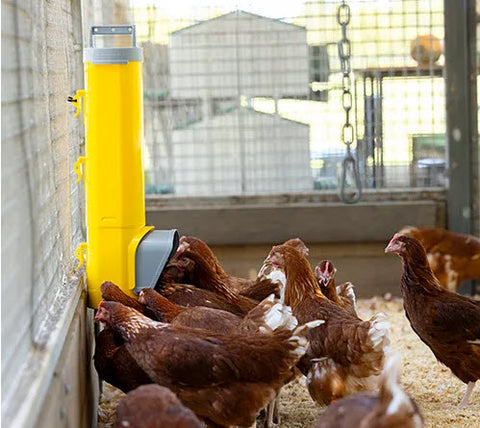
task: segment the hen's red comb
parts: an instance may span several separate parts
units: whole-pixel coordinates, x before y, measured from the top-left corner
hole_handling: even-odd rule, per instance
[[[101,320],[101,313],[100,309],[103,309],[103,306],[104,300],[101,300],[98,306],[97,313],[95,314],[94,321],[96,322],[100,322]]]
[[[329,260],[322,260],[317,266],[318,269],[323,275],[332,273],[334,268],[333,267],[333,263]]]

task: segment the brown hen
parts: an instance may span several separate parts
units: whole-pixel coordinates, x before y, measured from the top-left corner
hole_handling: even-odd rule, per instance
[[[203,306],[227,311],[237,315],[244,316],[250,310],[256,306],[258,302],[239,296],[234,293],[222,293],[223,289],[212,291],[199,288],[192,285],[184,284],[175,284],[163,284],[155,286],[155,290],[172,302],[178,305],[187,307],[196,306]]]
[[[107,328],[98,333],[95,338],[94,365],[101,379],[126,392],[136,388],[141,385],[152,382],[148,375],[141,369],[125,348],[123,340],[120,335]],[[153,319],[156,319],[152,312],[135,299],[127,295],[117,286],[110,282],[104,282],[101,286],[101,290],[103,299],[109,301],[116,301],[133,308],[149,316]]]
[[[320,289],[327,298],[343,308],[355,316],[357,316],[356,305],[356,299],[354,291],[354,286],[351,282],[343,283],[338,286],[335,285],[335,277],[337,270],[330,260],[323,260],[314,268],[315,277],[317,278]]]
[[[147,308],[153,311],[159,320],[170,322],[172,326],[180,326],[204,329],[216,333],[227,333],[236,329],[248,332],[256,332],[263,316],[264,312],[274,305],[274,301],[273,294],[263,301],[249,312],[244,318],[226,311],[210,308],[200,306],[196,307],[182,307],[174,304],[152,289],[145,289],[140,292],[139,300]],[[280,404],[276,402],[268,405],[264,424],[265,428],[272,426],[274,421],[279,422],[278,409]],[[292,380],[296,373],[292,371]]]
[[[152,383],[152,380],[130,355],[125,346],[123,339],[120,335],[109,328],[104,328],[95,338],[94,365],[101,379],[121,390],[126,393],[136,388],[141,385]]]
[[[101,301],[95,319],[105,324],[121,335],[129,352],[142,369],[157,383],[167,387],[177,394],[181,401],[198,415],[220,426],[250,426],[255,420],[256,413],[272,399],[276,391],[291,374],[291,370],[305,351],[307,341],[303,336],[309,329],[319,325],[318,321],[299,328],[289,308],[277,303],[265,312],[257,333],[253,335],[238,331],[224,335],[211,333],[204,330],[170,326],[164,323],[153,321],[138,312],[119,303]]]
[[[172,326],[179,326],[203,329],[215,333],[227,333],[237,329],[241,329],[245,331],[251,330],[255,331],[258,324],[258,317],[263,316],[264,312],[274,305],[274,300],[273,295],[266,299],[254,308],[243,318],[240,316],[223,310],[200,306],[190,307],[185,307],[174,304],[164,297],[152,289],[145,289],[140,292],[139,300],[149,309],[154,313],[159,320],[171,323]]]
[[[279,287],[278,283],[273,282],[267,278],[259,278],[252,280],[232,276],[224,271],[215,255],[208,245],[198,238],[191,236],[182,236],[180,239],[180,244],[175,255],[169,263],[169,267],[177,266],[184,272],[184,277],[190,279],[192,283],[200,288],[210,290],[214,289],[219,292],[226,293],[232,293],[258,302],[271,294],[279,295]]]
[[[385,351],[389,343],[388,323],[383,313],[377,314],[369,321],[363,321],[329,300],[321,293],[314,275],[306,258],[293,248],[284,245],[273,247],[268,259],[274,266],[284,270],[286,276],[285,297],[285,304],[290,305],[300,324],[315,319],[323,319],[326,323],[307,334],[309,345],[307,352],[298,365],[301,372],[307,376],[307,384],[310,394],[315,401],[321,404],[327,404],[336,399],[363,390],[370,390],[375,387],[383,366]]]
[[[115,301],[132,308],[153,319],[157,319],[153,313],[136,299],[128,295],[121,290],[118,286],[113,283],[109,281],[104,281],[100,288],[103,300],[108,301]]]
[[[413,329],[423,342],[429,346],[437,359],[448,367],[462,381],[467,384],[467,390],[459,406],[466,406],[476,381],[480,378],[480,302],[447,290],[442,287],[432,271],[424,248],[417,239],[396,233],[386,248],[384,252],[394,252],[402,258],[403,266],[403,273],[400,287],[404,302],[405,313]]]
[[[180,401],[174,393],[167,388],[154,384],[141,386],[130,392],[121,400],[116,409],[116,420],[114,428],[163,428],[167,427],[172,428],[202,428],[203,424],[190,409],[186,408]]]
[[[325,411],[318,417],[315,428],[420,428],[424,426],[423,417],[415,401],[404,392],[399,382],[399,369],[400,363],[398,357],[392,356],[387,361],[381,376],[379,392],[363,392],[343,398],[329,405]]]
[[[476,279],[480,278],[480,238],[471,235],[455,233],[442,228],[418,228],[407,226],[397,232],[416,239],[422,244],[425,249],[430,266],[433,272],[443,287],[451,291],[457,291],[463,281],[471,279]]]
[[[279,284],[280,286],[280,299],[283,303],[284,297],[284,293],[286,281],[285,275],[283,271],[279,269],[274,268],[266,259],[261,267],[257,276],[257,279],[268,279]],[[305,243],[299,238],[293,238],[284,242],[282,245],[286,245],[296,249],[297,250],[306,257],[308,256],[309,250]]]

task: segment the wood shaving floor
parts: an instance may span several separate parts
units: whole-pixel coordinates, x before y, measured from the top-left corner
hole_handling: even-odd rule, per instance
[[[358,303],[359,315],[364,319],[368,319],[377,312],[383,311],[388,314],[391,325],[391,349],[401,355],[402,363],[402,383],[407,392],[415,399],[423,413],[427,427],[438,428],[471,428],[480,427],[480,382],[478,382],[471,397],[470,404],[467,408],[461,408],[457,406],[463,396],[466,386],[451,373],[449,369],[437,362],[433,354],[427,346],[423,344],[410,327],[403,310],[401,299],[395,298],[386,300],[380,297],[376,297],[369,299],[360,299]],[[285,428],[304,427],[313,427],[316,417],[323,409],[312,401],[306,389],[301,378],[281,389],[281,423],[279,427]],[[124,393],[105,383],[99,406],[99,428],[108,428],[113,426],[115,409]]]

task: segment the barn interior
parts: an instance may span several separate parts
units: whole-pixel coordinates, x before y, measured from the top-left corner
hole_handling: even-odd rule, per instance
[[[75,92],[87,86],[84,49],[91,46],[91,27],[107,25],[133,25],[143,57],[141,104],[141,189],[143,225],[202,239],[230,275],[254,280],[273,246],[297,237],[306,242],[311,268],[324,259],[332,260],[338,272],[336,283],[353,282],[361,319],[368,319],[381,310],[390,316],[393,349],[402,354],[403,386],[419,402],[427,426],[474,427],[480,411],[480,392],[473,391],[470,407],[456,409],[465,387],[445,366],[435,365],[435,356],[414,334],[403,312],[400,285],[403,267],[399,259],[383,252],[393,235],[407,226],[442,229],[480,239],[480,216],[478,111],[478,29],[480,2],[471,0],[298,0],[286,2],[239,0],[185,0],[161,2],[144,0],[52,0],[45,2],[3,0],[2,5],[2,287],[1,299],[2,425],[10,427],[113,427],[117,403],[125,394],[100,379],[93,360],[98,324],[93,321],[98,304],[91,303],[92,287],[100,294],[100,283],[89,284],[88,255],[83,253],[89,231],[86,181],[81,179],[79,161],[86,156],[88,123],[83,114],[75,118]],[[299,380],[282,389],[279,427],[314,426],[318,414],[326,408],[315,403]],[[132,45],[130,34],[96,36],[96,49],[120,48]],[[478,275],[455,284],[455,293],[475,298],[480,292]],[[124,103],[125,92],[119,91],[101,103]],[[116,157],[107,157],[97,167],[113,167]],[[113,189],[126,199],[124,188]],[[101,177],[107,183],[114,173]]]

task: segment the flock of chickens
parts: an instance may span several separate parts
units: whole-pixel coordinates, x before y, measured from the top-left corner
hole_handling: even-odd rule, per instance
[[[210,248],[197,237],[183,236],[176,252],[164,270],[155,288],[142,290],[138,300],[126,295],[114,283],[104,282],[101,287],[103,299],[94,319],[105,327],[97,336],[94,360],[96,369],[103,380],[127,393],[118,406],[116,427],[202,427],[256,426],[258,420],[266,427],[279,423],[277,396],[284,385],[303,375],[312,400],[327,407],[317,418],[316,428],[379,427],[423,427],[424,421],[417,404],[405,393],[399,382],[400,357],[389,353],[389,323],[385,313],[378,313],[369,320],[360,319],[356,311],[354,287],[351,283],[335,285],[336,268],[331,260],[323,260],[312,270],[307,258],[308,248],[298,237],[272,248],[254,281],[227,275]],[[398,254],[404,263],[401,290],[406,314],[414,331],[442,363],[468,386],[460,406],[466,406],[475,383],[480,377],[480,302],[456,293],[456,288],[463,279],[480,277],[480,239],[466,235],[457,235],[442,229],[419,229],[408,227],[394,235],[384,251]]]

